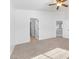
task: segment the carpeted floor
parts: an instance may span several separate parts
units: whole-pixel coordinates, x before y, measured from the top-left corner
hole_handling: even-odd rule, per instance
[[[55,49],[48,51],[46,53],[38,55],[38,56],[31,58],[32,59],[67,59],[69,56],[69,52],[67,50],[59,48],[55,48]]]
[[[35,42],[27,43],[25,43],[18,45],[15,47],[10,59],[31,59],[31,58],[36,56],[40,54],[42,54],[46,52],[56,48],[60,48],[64,49],[69,50],[69,40],[65,38],[50,38],[52,39],[48,39],[37,41],[37,43],[34,39]]]

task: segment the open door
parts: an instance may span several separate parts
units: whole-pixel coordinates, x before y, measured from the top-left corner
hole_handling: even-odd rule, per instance
[[[39,40],[39,20],[36,18],[31,18],[30,21],[30,37],[31,41]]]
[[[58,38],[62,38],[63,36],[63,30],[62,26],[63,22],[61,21],[56,21],[57,28],[56,31],[56,37]]]

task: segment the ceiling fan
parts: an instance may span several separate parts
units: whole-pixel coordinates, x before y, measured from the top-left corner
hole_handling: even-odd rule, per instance
[[[56,0],[56,3],[50,4],[48,4],[50,5],[48,6],[57,5],[57,8],[56,9],[58,10],[60,6],[68,7],[69,6],[63,3],[67,1],[68,0]]]

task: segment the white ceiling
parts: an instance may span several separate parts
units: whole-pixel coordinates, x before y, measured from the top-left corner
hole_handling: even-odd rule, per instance
[[[14,8],[18,9],[22,9],[26,10],[26,9],[30,10],[28,9],[33,10],[38,10],[49,11],[53,11],[51,10],[55,11],[56,10],[56,6],[49,7],[48,4],[52,2],[53,2],[54,4],[55,0],[12,0],[12,4],[14,7]],[[68,8],[64,7],[59,8],[63,10],[68,10]],[[67,3],[68,3],[68,2],[67,1]]]

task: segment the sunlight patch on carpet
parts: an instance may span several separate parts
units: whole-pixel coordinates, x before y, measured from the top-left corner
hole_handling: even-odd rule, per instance
[[[41,54],[37,56],[32,58],[33,59],[67,59],[69,56],[69,52],[67,50],[59,48],[58,48],[51,50],[43,54]]]

